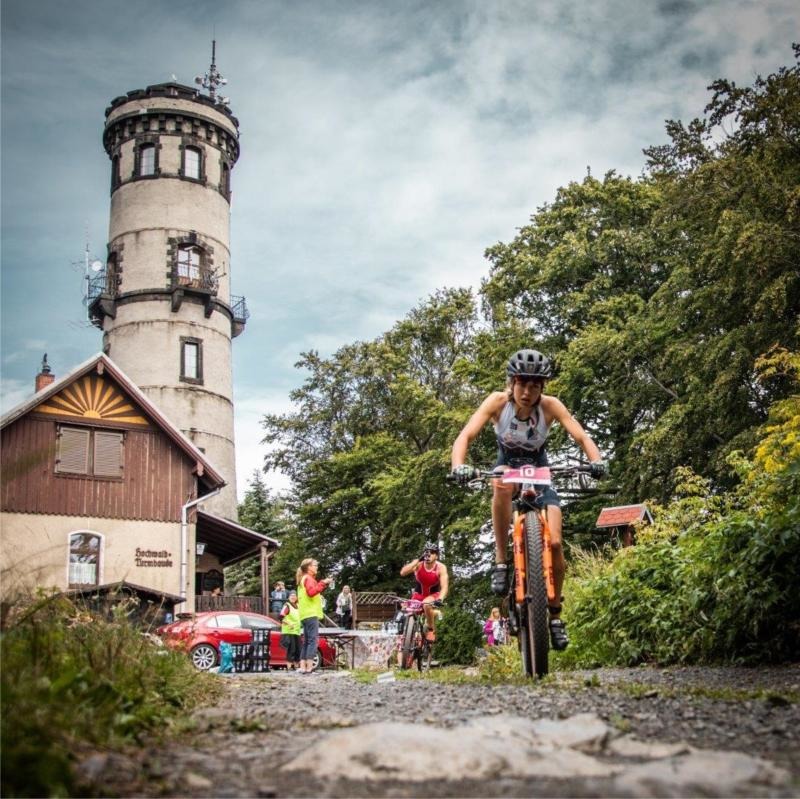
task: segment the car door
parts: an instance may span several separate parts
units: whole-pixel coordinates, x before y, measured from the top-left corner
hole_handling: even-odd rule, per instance
[[[231,644],[249,643],[252,639],[250,631],[244,622],[241,615],[237,613],[221,612],[214,615],[214,626],[208,625],[208,634],[214,638],[218,650],[220,641],[224,641]]]

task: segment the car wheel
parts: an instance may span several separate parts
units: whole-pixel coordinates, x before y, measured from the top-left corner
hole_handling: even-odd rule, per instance
[[[313,660],[313,669],[321,669],[323,665],[322,655],[320,651],[318,650]]]
[[[217,664],[217,653],[213,646],[206,644],[201,644],[194,647],[190,653],[190,657],[193,664],[198,670],[206,671]]]

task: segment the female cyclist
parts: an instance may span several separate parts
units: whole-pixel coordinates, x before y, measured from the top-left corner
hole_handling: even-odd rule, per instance
[[[515,353],[508,362],[506,390],[491,393],[472,416],[454,442],[451,457],[452,474],[458,483],[465,484],[475,475],[475,470],[466,463],[469,446],[488,422],[493,423],[498,443],[497,468],[510,468],[528,464],[548,466],[545,444],[553,422],[558,421],[583,451],[593,467],[592,476],[599,478],[605,474],[606,466],[596,445],[559,399],[544,393],[545,383],[553,374],[551,361],[537,350],[523,349]],[[508,532],[511,521],[514,485],[493,480],[492,518],[495,540],[495,568],[492,575],[492,590],[500,596],[509,591],[509,569],[507,561]],[[555,588],[557,598],[561,595],[566,566],[562,546],[562,517],[559,498],[553,487],[547,487],[543,496],[551,537]],[[560,619],[561,607],[560,603],[549,607],[551,641],[554,649],[565,649],[569,643],[564,622]]]

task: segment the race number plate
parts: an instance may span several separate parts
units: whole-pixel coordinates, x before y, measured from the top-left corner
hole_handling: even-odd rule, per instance
[[[547,486],[551,485],[551,474],[549,468],[545,467],[537,467],[530,465],[523,465],[522,467],[505,471],[502,477],[502,482],[507,483],[522,483]]]

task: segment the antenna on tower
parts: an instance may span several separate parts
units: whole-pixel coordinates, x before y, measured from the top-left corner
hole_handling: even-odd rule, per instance
[[[209,69],[204,76],[196,76],[195,81],[197,84],[208,90],[209,97],[214,103],[225,106],[230,105],[230,99],[217,94],[218,87],[226,85],[227,81],[219,72],[216,67],[215,58],[216,40],[212,39],[212,51],[211,64]]]

